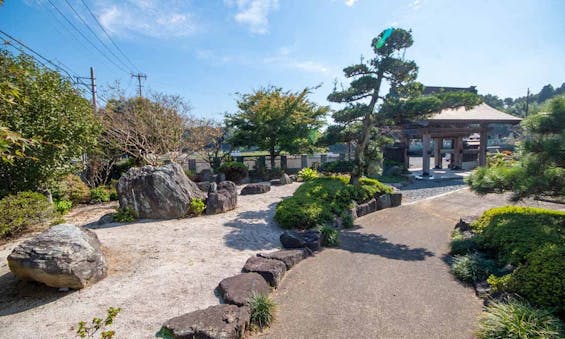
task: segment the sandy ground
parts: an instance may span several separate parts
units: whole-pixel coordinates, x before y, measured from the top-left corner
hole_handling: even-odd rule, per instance
[[[224,214],[185,219],[161,221],[146,220],[129,224],[110,224],[93,228],[103,245],[109,265],[109,277],[81,291],[61,292],[32,283],[19,282],[9,271],[6,261],[2,260],[0,267],[0,338],[73,338],[76,325],[80,320],[89,321],[94,317],[103,317],[107,308],[111,306],[123,308],[113,326],[117,338],[154,338],[162,323],[172,317],[219,303],[213,290],[223,278],[239,273],[247,258],[261,251],[272,251],[281,246],[278,237],[282,231],[272,220],[276,204],[284,197],[292,195],[299,184],[273,187],[270,193],[260,195],[240,196],[237,209]],[[115,207],[109,204],[88,208],[80,215],[72,214],[67,217],[78,224],[91,222]],[[5,258],[21,240],[0,246],[0,257]]]

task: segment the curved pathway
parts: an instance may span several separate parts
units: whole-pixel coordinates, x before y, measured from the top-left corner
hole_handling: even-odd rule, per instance
[[[460,216],[478,215],[488,208],[508,204],[504,196],[492,195],[479,197],[465,190],[420,202],[374,213],[356,220],[357,229],[344,231],[341,235],[342,243],[340,249],[326,249],[313,258],[304,261],[288,272],[274,298],[278,305],[276,320],[270,329],[257,335],[270,338],[471,338],[482,304],[471,287],[465,286],[454,280],[445,261],[450,233]]]

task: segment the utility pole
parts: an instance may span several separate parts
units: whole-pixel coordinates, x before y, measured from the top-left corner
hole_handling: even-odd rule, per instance
[[[90,67],[90,77],[91,83],[92,101],[94,113],[95,115],[97,112],[97,107],[98,109],[97,102],[96,82],[96,80],[93,67]]]
[[[146,74],[138,73],[136,74],[131,74],[132,79],[134,77],[138,79],[138,89],[139,97],[142,97],[142,88],[141,81],[142,77],[145,81],[147,78]]]

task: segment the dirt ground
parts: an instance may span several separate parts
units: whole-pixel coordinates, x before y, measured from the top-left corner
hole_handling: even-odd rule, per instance
[[[170,318],[219,303],[213,290],[223,278],[239,273],[247,258],[261,251],[272,251],[281,246],[278,238],[282,230],[273,222],[274,208],[281,198],[292,195],[299,183],[285,186],[273,187],[270,193],[260,195],[240,196],[237,209],[223,214],[176,220],[144,220],[129,224],[109,224],[101,226],[90,226],[98,236],[103,245],[109,266],[108,278],[80,291],[62,292],[37,284],[18,281],[10,272],[4,258],[0,264],[0,338],[73,338],[78,321],[89,321],[94,317],[103,317],[108,306],[122,308],[113,326],[117,338],[154,338],[162,323]],[[113,211],[115,203],[80,207],[65,218],[77,224],[87,224],[97,220],[100,216]],[[0,257],[5,258],[28,235],[20,240],[0,246]]]

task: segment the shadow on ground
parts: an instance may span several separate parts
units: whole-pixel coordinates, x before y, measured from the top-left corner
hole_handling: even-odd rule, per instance
[[[224,226],[236,228],[224,236],[225,244],[232,248],[240,250],[272,250],[280,247],[279,235],[283,232],[273,219],[277,203],[270,204],[265,210],[246,211],[239,213],[235,219],[224,223]]]
[[[396,260],[413,261],[419,261],[424,260],[428,257],[434,256],[435,254],[424,248],[410,248],[409,246],[402,244],[396,244],[388,242],[387,239],[379,235],[373,234],[368,234],[349,231],[343,231],[341,234],[341,249],[344,250],[355,253],[363,253],[377,255],[387,258]]]
[[[53,302],[76,291],[72,290],[65,292],[59,292],[57,288],[52,288],[40,283],[23,281],[19,280],[10,272],[0,276],[0,317],[15,314]]]

